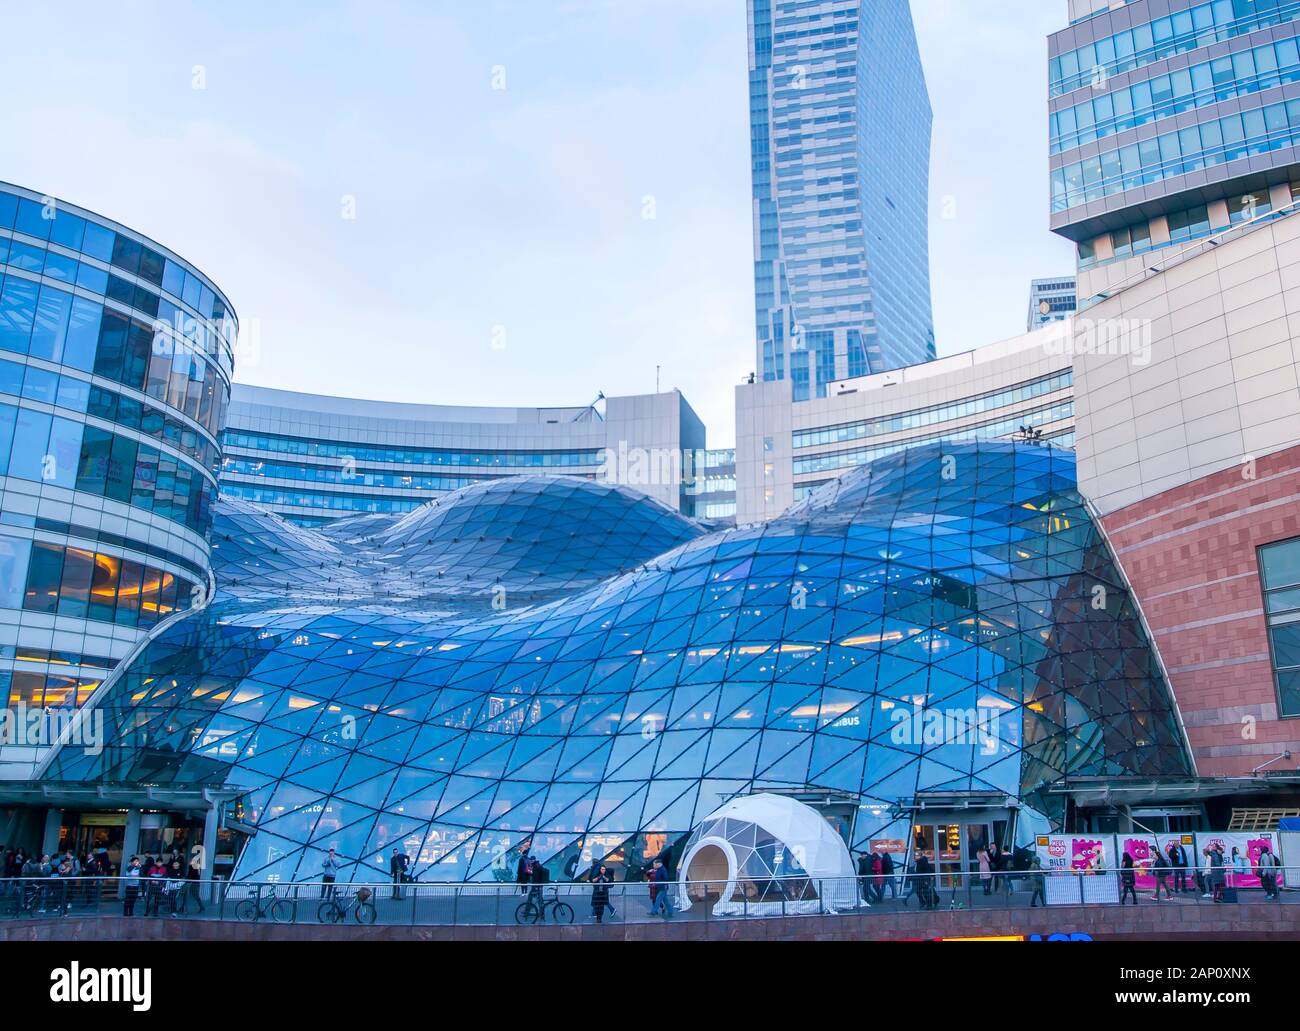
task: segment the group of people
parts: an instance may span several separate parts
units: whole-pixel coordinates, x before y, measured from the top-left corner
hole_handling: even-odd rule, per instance
[[[79,859],[70,849],[56,855],[31,853],[19,847],[3,849],[3,873],[6,880],[5,894],[18,895],[23,909],[39,913],[56,912],[64,915],[78,900],[92,901],[102,878],[112,876],[114,871],[106,850],[92,850]]]
[[[1265,845],[1261,849],[1257,865],[1252,865],[1249,858],[1234,845],[1226,856],[1221,843],[1213,843],[1203,848],[1204,864],[1192,868],[1187,851],[1181,843],[1173,841],[1162,851],[1157,843],[1152,850],[1147,872],[1156,880],[1152,901],[1171,900],[1175,892],[1180,894],[1202,892],[1201,897],[1217,903],[1224,903],[1227,889],[1241,886],[1248,876],[1258,878],[1268,900],[1279,900],[1278,873],[1281,867],[1280,859]],[[1121,862],[1120,878],[1122,887],[1121,904],[1125,904],[1131,899],[1135,906],[1138,902],[1136,884],[1138,870],[1133,856],[1126,852]],[[1187,870],[1192,869],[1195,887],[1189,885]],[[1169,883],[1171,876],[1174,882],[1172,889]]]
[[[196,854],[187,864],[178,851],[174,848],[168,856],[131,856],[122,876],[124,881],[123,916],[135,916],[135,907],[141,895],[145,898],[144,916],[181,915],[189,912],[191,900],[201,915],[206,910],[200,888],[203,875],[201,859]]]
[[[882,853],[864,853],[859,856],[857,870],[861,897],[869,903],[872,898],[877,902],[883,901],[887,888],[892,898],[897,898],[897,887],[895,879],[895,864],[892,856],[887,852]]]

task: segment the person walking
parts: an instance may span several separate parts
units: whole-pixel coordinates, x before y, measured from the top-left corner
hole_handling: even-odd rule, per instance
[[[872,894],[871,876],[872,872],[872,857],[870,853],[864,852],[859,854],[857,865],[860,899],[869,904]]]
[[[672,919],[673,913],[668,884],[669,878],[668,870],[664,865],[662,859],[656,858],[653,863],[650,879],[651,883],[651,904],[650,915],[655,915],[662,910],[665,919]]]
[[[991,894],[992,884],[992,867],[990,854],[986,847],[981,846],[976,854],[979,868],[979,877],[982,884],[983,893],[986,897]]]
[[[335,890],[334,886],[340,867],[335,848],[331,847],[322,863],[322,880],[321,899],[332,898]]]
[[[1159,846],[1157,840],[1151,854],[1151,862],[1150,871],[1156,882],[1153,900],[1159,901],[1161,897],[1160,893],[1163,887],[1167,901],[1173,898],[1168,882],[1168,870],[1166,865],[1167,861]]]
[[[872,855],[872,888],[875,900],[878,903],[882,902],[884,897],[884,884],[883,861],[882,857],[878,854]]]
[[[895,879],[895,865],[890,853],[886,852],[880,856],[883,885],[880,892],[879,900],[883,901],[884,889],[887,888],[892,899],[897,900],[897,885]]]
[[[1225,872],[1224,855],[1217,845],[1210,845],[1203,851],[1206,857],[1205,870],[1205,878],[1206,892],[1202,897],[1211,898],[1216,903],[1223,903],[1222,897],[1225,880]]]
[[[933,876],[934,870],[932,863],[925,853],[919,853],[913,867],[916,891],[920,908],[924,910],[937,908],[938,902]]]
[[[1277,872],[1280,865],[1280,861],[1267,845],[1261,846],[1257,874],[1265,891],[1266,899],[1276,900],[1280,898],[1277,882]]]
[[[140,893],[141,864],[138,856],[132,856],[126,870],[123,874],[124,886],[124,900],[123,915],[127,917],[134,916],[135,905]]]
[[[609,907],[609,884],[613,881],[605,865],[601,865],[598,870],[591,878],[592,887],[591,903],[592,913],[594,922],[598,924],[602,923],[605,910]]]
[[[1040,858],[1035,854],[1031,861],[1031,873],[1030,880],[1033,891],[1031,899],[1030,908],[1035,908],[1040,901],[1044,907],[1046,906],[1045,895],[1045,875],[1043,871]]]
[[[1125,851],[1121,866],[1121,882],[1123,889],[1120,905],[1124,905],[1130,894],[1135,906],[1138,902],[1135,888],[1136,876],[1133,857]]]
[[[196,850],[185,871],[185,884],[180,906],[181,912],[188,912],[190,898],[197,905],[199,913],[203,914],[206,908],[202,900],[201,883],[203,877],[202,862],[200,853]]]

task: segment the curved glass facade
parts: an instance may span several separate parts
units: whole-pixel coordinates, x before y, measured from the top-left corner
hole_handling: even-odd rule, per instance
[[[0,631],[0,673],[14,702],[63,706],[83,701],[93,686],[158,621],[190,604],[210,578],[207,535],[220,464],[219,432],[229,399],[237,327],[232,308],[214,284],[181,258],[117,223],[46,196],[0,183],[0,563],[0,608],[9,612]]]
[[[410,853],[423,880],[511,879],[519,849],[529,848],[560,878],[610,854],[635,867],[686,837],[724,798],[765,787],[845,792],[859,801],[853,847],[879,837],[908,837],[912,801],[933,792],[992,792],[1020,801],[1025,827],[1060,823],[1059,798],[1050,791],[1067,777],[1188,775],[1190,768],[1165,681],[1115,562],[1076,490],[1073,454],[1053,447],[985,441],[918,446],[852,471],[769,523],[712,533],[633,491],[569,478],[515,478],[471,487],[403,518],[366,516],[305,530],[244,502],[220,502],[213,536],[220,590],[214,604],[169,627],[132,663],[103,701],[108,745],[98,756],[70,749],[55,754],[48,779],[233,788],[231,814],[253,829],[235,876],[316,880],[325,850],[334,846],[347,865],[340,878],[373,879],[395,845]]]

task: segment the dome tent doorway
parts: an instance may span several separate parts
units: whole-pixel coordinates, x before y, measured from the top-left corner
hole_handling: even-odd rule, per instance
[[[676,901],[682,909],[702,900],[717,898],[711,910],[714,916],[759,915],[830,912],[861,905],[854,866],[844,841],[817,810],[793,798],[766,792],[732,799],[707,816],[692,833],[678,867]]]

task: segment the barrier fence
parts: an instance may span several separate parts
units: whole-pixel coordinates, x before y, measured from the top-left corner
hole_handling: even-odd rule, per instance
[[[613,882],[596,886],[586,881],[521,885],[510,882],[468,883],[369,883],[177,881],[143,878],[92,877],[0,879],[0,920],[122,916],[293,924],[508,925],[643,922],[672,919],[705,920],[807,915],[884,914],[911,909],[1004,909],[1064,905],[1271,905],[1300,903],[1300,892],[1284,886],[1300,882],[1300,868],[1281,867],[1262,886],[1238,887],[1232,881],[1247,879],[1228,869],[1218,883],[1207,873],[1189,869],[1181,891],[1171,871],[1157,901],[1150,887],[1138,889],[1122,871],[1017,871],[982,874],[909,874],[847,878],[738,878],[728,881]]]

